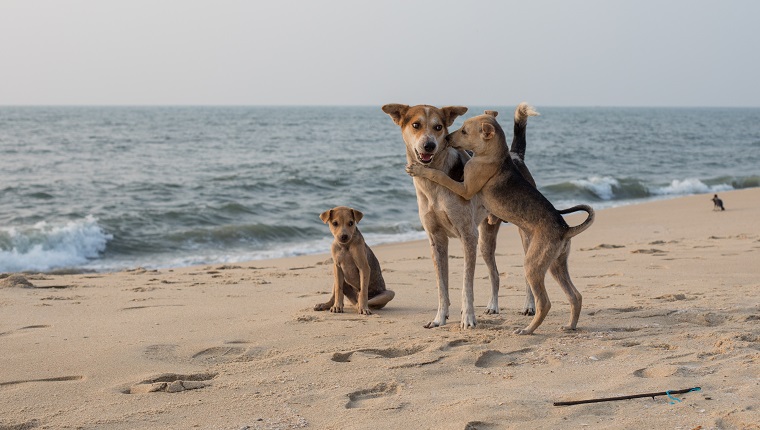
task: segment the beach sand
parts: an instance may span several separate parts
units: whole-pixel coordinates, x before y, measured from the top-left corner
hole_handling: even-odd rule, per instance
[[[397,295],[387,307],[369,316],[312,311],[313,305],[328,299],[333,277],[328,254],[229,265],[215,265],[154,271],[141,269],[108,274],[24,275],[35,287],[16,285],[7,277],[0,285],[0,429],[43,428],[100,428],[339,429],[664,428],[669,429],[760,428],[760,188],[721,193],[727,211],[713,212],[709,194],[597,211],[596,224],[573,240],[569,268],[584,301],[577,332],[559,331],[569,317],[569,304],[553,279],[546,277],[553,309],[533,336],[517,336],[512,331],[528,324],[530,317],[517,314],[524,302],[523,254],[515,227],[503,225],[497,251],[501,280],[500,315],[483,315],[490,289],[484,264],[478,259],[475,288],[478,328],[460,330],[462,255],[458,240],[451,240],[451,318],[446,326],[434,329],[422,328],[435,315],[437,300],[434,270],[427,241],[372,247],[381,262],[386,283]],[[675,395],[680,403],[665,396],[570,406],[553,406],[553,402],[683,389],[701,386],[701,391]],[[582,214],[568,218],[571,225],[581,222]]]

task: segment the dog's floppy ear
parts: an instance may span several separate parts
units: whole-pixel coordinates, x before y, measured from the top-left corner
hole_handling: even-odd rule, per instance
[[[495,133],[495,127],[491,124],[487,122],[483,122],[482,124],[481,122],[481,136],[484,140],[488,140],[494,137]]]
[[[487,110],[483,112],[485,113],[483,114],[489,115],[495,118],[496,117],[498,116],[498,112],[494,110]]]
[[[459,106],[446,106],[441,109],[444,114],[444,118],[447,127],[450,127],[458,116],[464,115],[468,109],[467,107]]]
[[[328,223],[332,217],[332,209],[331,209],[324,212],[320,215],[320,219],[325,223]]]
[[[351,208],[355,222],[358,223],[363,217],[363,213],[357,210]]]
[[[382,110],[391,117],[395,124],[401,126],[402,119],[409,109],[409,105],[397,104],[387,104],[382,106]]]

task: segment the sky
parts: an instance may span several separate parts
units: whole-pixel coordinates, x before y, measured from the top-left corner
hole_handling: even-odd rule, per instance
[[[587,0],[460,1],[438,0],[280,0],[258,1],[210,0],[0,0],[0,105],[380,105],[388,103],[447,105],[512,105],[525,100],[537,106],[760,106],[760,1],[750,0]]]

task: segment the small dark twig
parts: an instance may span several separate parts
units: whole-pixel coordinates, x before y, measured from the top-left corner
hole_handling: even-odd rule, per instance
[[[553,403],[554,406],[567,406],[580,404],[595,403],[613,401],[626,400],[630,399],[661,396],[673,394],[682,394],[694,391],[700,391],[701,387],[694,387],[694,388],[679,390],[673,390],[661,392],[639,394],[623,396],[604,398],[590,399],[574,401],[558,402]]]

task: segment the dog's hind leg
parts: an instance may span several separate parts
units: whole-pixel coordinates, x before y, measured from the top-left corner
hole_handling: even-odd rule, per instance
[[[373,309],[381,309],[389,302],[395,297],[395,293],[390,290],[386,290],[368,299],[368,306]]]
[[[571,306],[571,317],[568,325],[561,327],[564,331],[575,330],[580,316],[582,305],[582,296],[573,283],[569,274],[568,263],[568,259],[570,251],[570,240],[565,243],[564,248],[560,254],[550,267],[550,272],[565,293]]]
[[[526,292],[525,301],[523,309],[520,313],[523,315],[535,315],[536,311],[536,306],[535,301],[530,285],[526,279],[525,283],[526,289],[525,287]],[[530,244],[530,237],[529,233],[520,229],[519,232],[524,251],[527,254]]]
[[[474,229],[470,232],[461,233],[464,256],[464,270],[463,277],[461,321],[460,326],[463,329],[476,327],[476,320],[474,308],[474,276],[477,253],[478,235],[477,230]]]
[[[322,311],[329,310],[334,304],[334,298],[335,300],[334,293],[327,302],[323,303],[318,303],[320,304],[315,305],[314,310],[317,311]]]
[[[500,282],[498,269],[496,263],[495,254],[498,232],[501,224],[501,220],[497,219],[495,223],[491,223],[488,219],[484,219],[479,226],[479,247],[481,255],[485,263],[489,273],[489,277],[491,284],[491,298],[486,309],[486,314],[499,314],[499,308],[498,297]]]
[[[448,287],[448,238],[445,232],[441,231],[434,233],[429,233],[429,237],[434,265],[436,270],[438,294],[438,311],[435,319],[424,326],[426,328],[431,328],[445,325],[449,314],[449,309],[450,303]]]
[[[524,265],[525,269],[527,282],[530,284],[536,305],[536,312],[530,324],[525,328],[516,330],[514,333],[524,335],[533,333],[541,324],[547,315],[551,307],[551,303],[545,287],[545,276],[551,264],[557,257],[558,251],[555,247],[549,246],[539,246],[541,241],[533,237],[528,252],[526,253]]]

